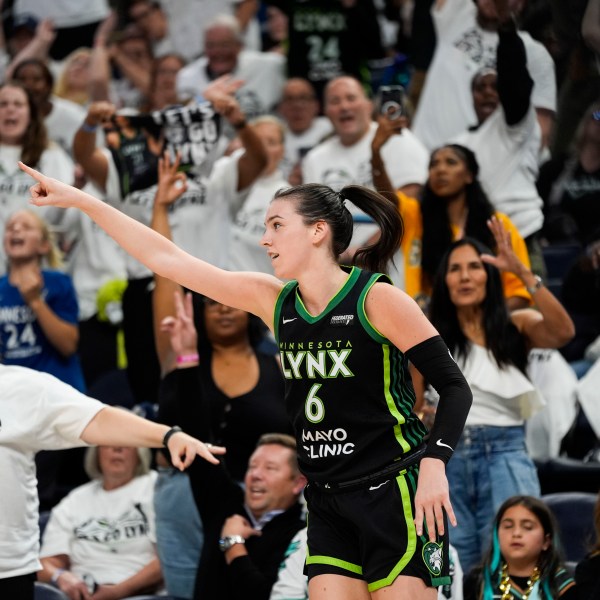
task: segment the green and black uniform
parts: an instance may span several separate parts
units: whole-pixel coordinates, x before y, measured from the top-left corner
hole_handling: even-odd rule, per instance
[[[275,333],[286,383],[286,405],[297,437],[299,465],[309,482],[306,493],[309,511],[307,570],[310,577],[325,572],[366,579],[371,591],[391,584],[399,574],[419,577],[429,585],[447,584],[448,544],[444,535],[432,544],[425,536],[417,536],[413,521],[419,459],[425,447],[427,429],[413,412],[415,397],[405,355],[371,325],[365,311],[365,298],[376,282],[391,283],[386,275],[369,273],[353,266],[344,285],[319,316],[311,316],[303,304],[296,281],[289,282],[280,293],[275,308]]]

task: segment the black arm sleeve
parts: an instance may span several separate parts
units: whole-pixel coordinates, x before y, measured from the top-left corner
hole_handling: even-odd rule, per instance
[[[497,49],[497,88],[499,97],[505,116],[506,123],[510,126],[519,123],[526,115],[530,105],[531,94],[533,87],[533,81],[527,69],[527,58],[525,48],[522,40],[518,34],[516,28],[504,28],[499,29],[499,41]]]
[[[472,393],[462,373],[453,359],[441,336],[437,335],[422,342],[411,348],[405,353],[407,357],[439,394],[440,399],[425,456],[439,458],[447,463],[451,456],[461,435],[472,401]]]

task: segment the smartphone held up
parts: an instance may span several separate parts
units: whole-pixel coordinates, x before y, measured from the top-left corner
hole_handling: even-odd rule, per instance
[[[391,120],[396,120],[403,116],[407,116],[405,91],[403,87],[399,85],[389,85],[380,87],[377,93],[377,105],[379,113]]]

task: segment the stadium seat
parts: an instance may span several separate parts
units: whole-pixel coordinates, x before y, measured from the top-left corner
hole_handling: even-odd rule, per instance
[[[34,600],[68,600],[68,598],[63,592],[56,588],[48,584],[39,582],[34,582]]]
[[[582,252],[581,246],[577,244],[554,244],[542,247],[542,252],[547,273],[546,282],[547,287],[558,297],[560,297],[560,292],[563,280],[572,265]]]
[[[535,461],[538,473],[542,494],[552,494],[562,492],[584,492],[596,494],[600,491],[600,462],[585,462],[575,459],[563,457],[559,457],[543,461]]]
[[[569,563],[578,563],[587,553],[595,538],[594,525],[594,508],[598,497],[597,494],[574,492],[563,492],[542,496],[542,499],[552,511],[558,523],[565,560]]]

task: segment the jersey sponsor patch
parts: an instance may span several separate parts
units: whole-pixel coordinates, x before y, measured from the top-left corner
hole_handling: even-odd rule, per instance
[[[335,315],[331,317],[330,324],[333,326],[349,326],[354,324],[354,315],[351,314],[347,315]]]

